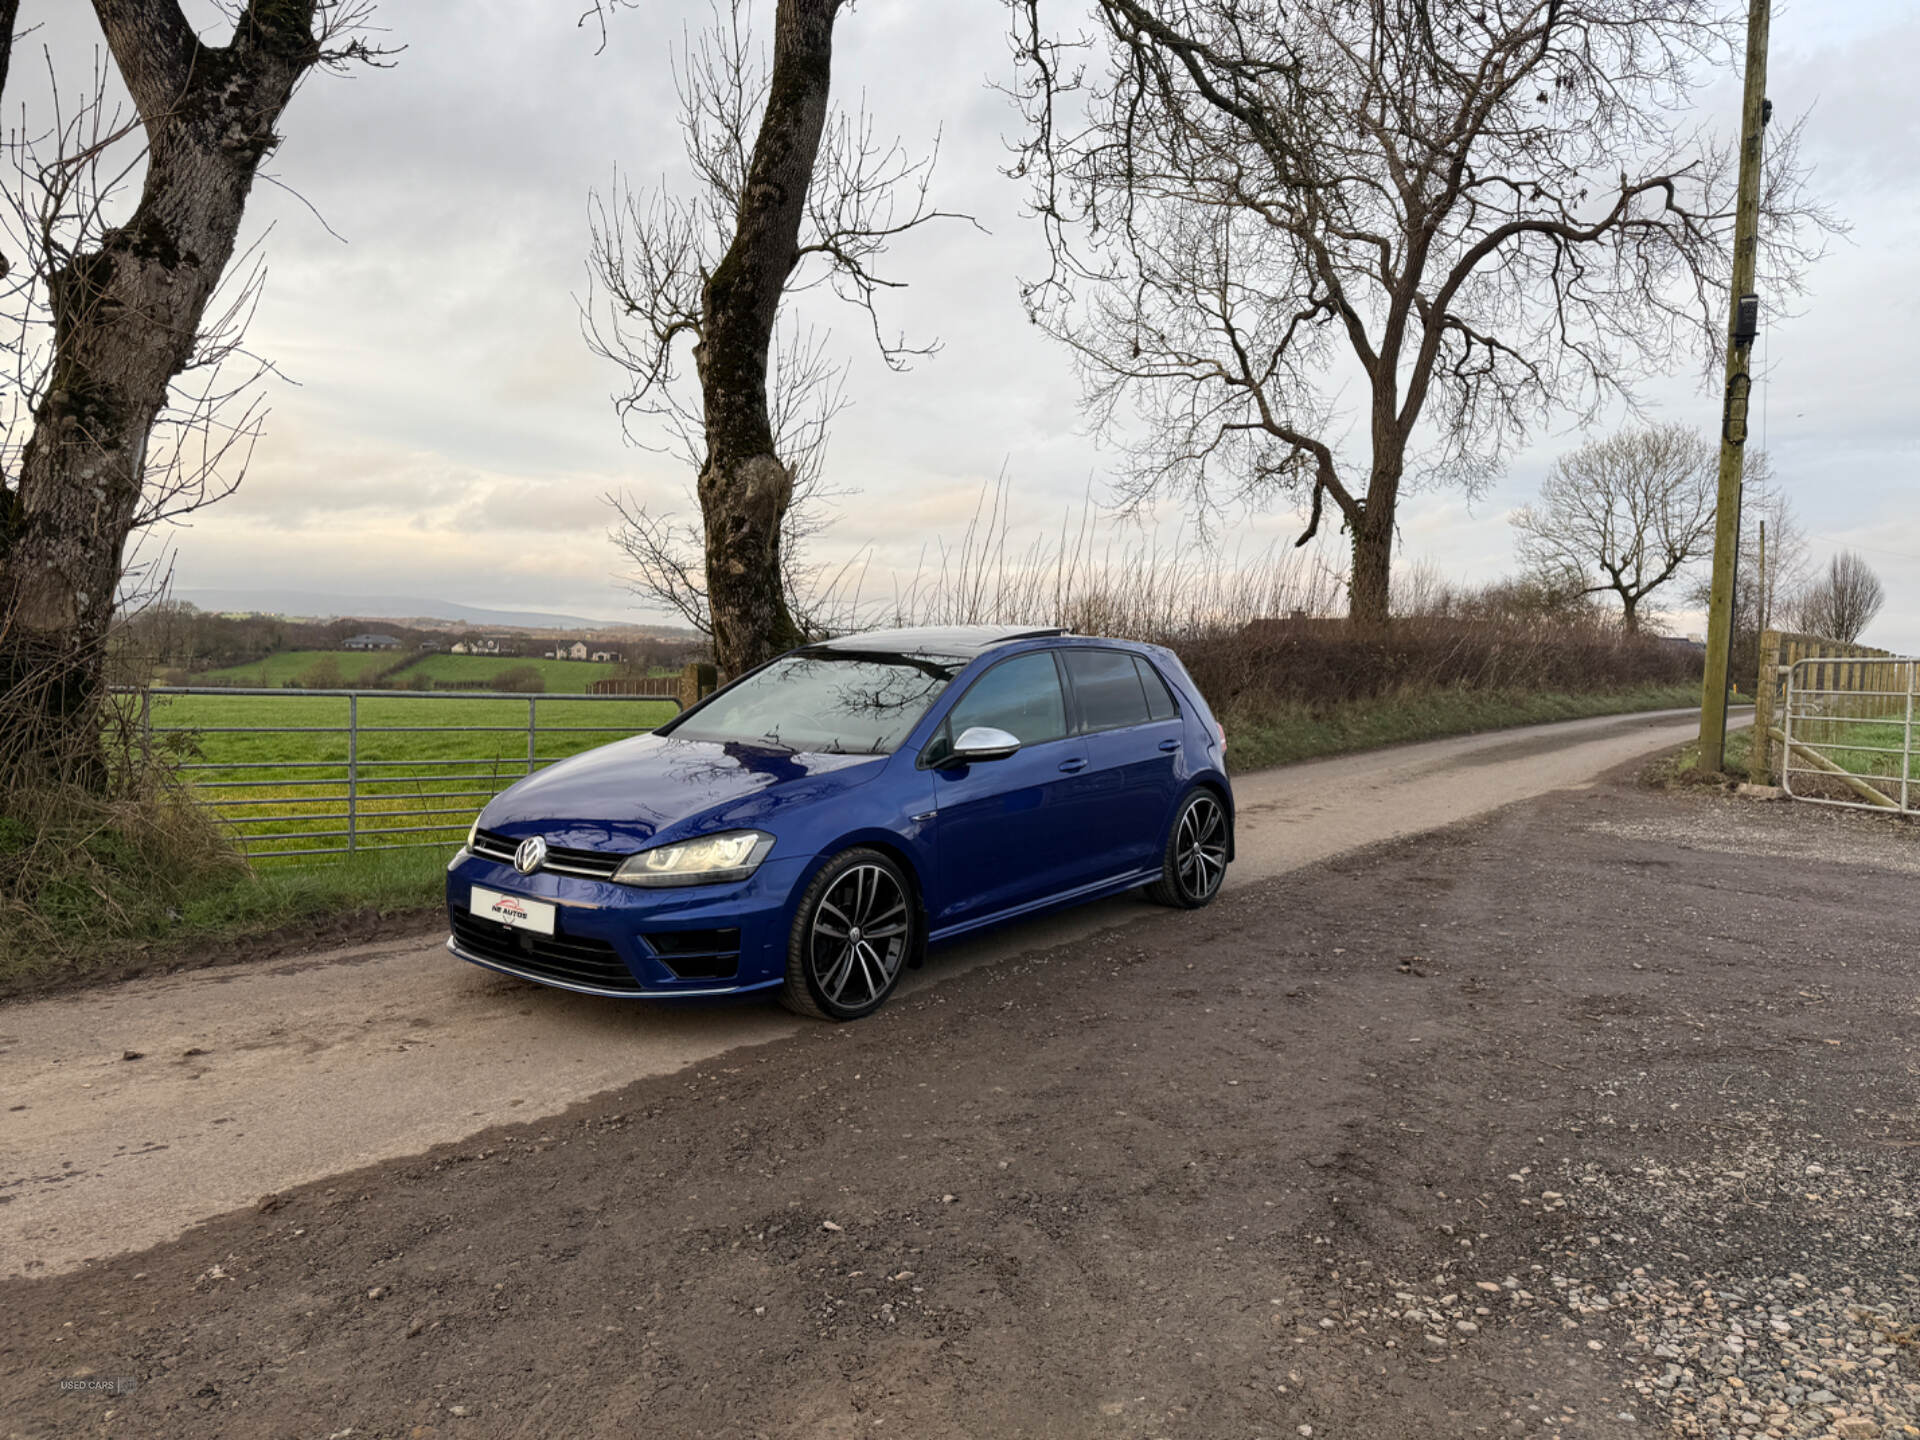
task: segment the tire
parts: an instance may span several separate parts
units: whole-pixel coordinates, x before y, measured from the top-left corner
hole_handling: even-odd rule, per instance
[[[871,1014],[883,1004],[920,944],[918,905],[909,879],[898,863],[878,850],[854,847],[833,857],[808,886],[797,906],[789,941],[788,963],[781,1002],[796,1014],[834,1021],[850,1021]]]
[[[1225,873],[1231,833],[1224,803],[1213,790],[1198,787],[1184,796],[1177,810],[1165,844],[1161,878],[1145,887],[1145,894],[1152,902],[1177,908],[1196,909],[1207,905],[1216,897]]]

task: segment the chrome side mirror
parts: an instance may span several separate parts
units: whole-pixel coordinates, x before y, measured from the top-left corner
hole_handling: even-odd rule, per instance
[[[945,763],[949,765],[961,765],[1008,758],[1019,750],[1021,742],[1011,734],[995,727],[973,726],[961,733]]]

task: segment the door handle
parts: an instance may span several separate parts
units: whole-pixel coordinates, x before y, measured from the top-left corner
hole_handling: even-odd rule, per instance
[[[1059,770],[1064,773],[1075,773],[1085,768],[1089,762],[1083,758],[1074,758],[1060,763]]]
[[[1160,751],[1170,753],[1178,750],[1181,746],[1181,742],[1177,739],[1170,738],[1160,742],[1158,747]]]

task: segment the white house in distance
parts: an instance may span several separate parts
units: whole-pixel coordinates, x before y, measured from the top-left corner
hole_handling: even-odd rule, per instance
[[[592,652],[589,658],[594,662],[605,663],[619,663],[621,659],[620,653],[612,650],[598,650]]]
[[[356,651],[379,651],[398,649],[401,643],[394,637],[376,633],[364,633],[344,639],[341,643],[343,650]]]

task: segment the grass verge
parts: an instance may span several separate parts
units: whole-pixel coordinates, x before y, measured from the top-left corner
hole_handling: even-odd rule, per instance
[[[1743,722],[1740,729],[1729,728],[1725,744],[1723,769],[1718,776],[1701,776],[1697,770],[1699,747],[1695,740],[1653,761],[1642,774],[1647,783],[1662,787],[1703,783],[1721,783],[1726,780],[1745,781],[1749,772],[1753,735],[1751,724]]]
[[[248,867],[204,809],[176,789],[135,798],[103,801],[70,792],[14,797],[0,820],[0,997],[161,969],[205,964],[267,951],[378,937],[396,914],[427,914],[452,846],[361,854],[328,865]]]
[[[1698,684],[1649,686],[1599,693],[1559,693],[1493,689],[1436,688],[1322,706],[1290,704],[1233,710],[1223,717],[1228,735],[1228,764],[1235,773],[1396,744],[1533,724],[1698,705]]]

